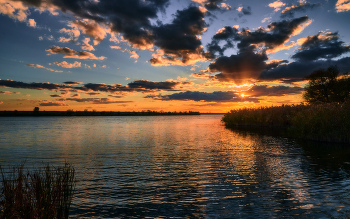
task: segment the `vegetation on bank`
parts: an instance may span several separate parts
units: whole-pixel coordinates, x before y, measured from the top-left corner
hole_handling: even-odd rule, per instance
[[[228,126],[252,126],[271,127],[284,128],[285,134],[290,137],[295,137],[313,140],[344,143],[350,143],[350,100],[343,103],[332,103],[312,105],[307,105],[303,104],[297,105],[287,105],[268,107],[264,107],[252,109],[242,109],[232,110],[223,116],[222,121]]]
[[[305,92],[303,96],[307,103],[296,105],[288,105],[254,108],[245,108],[236,110],[232,110],[223,116],[222,121],[228,126],[246,126],[277,127],[279,128],[284,127],[285,135],[292,137],[331,142],[350,143],[350,78],[347,74],[340,75],[336,66],[330,66],[327,70],[321,69],[314,72],[306,78],[310,81],[305,88]]]
[[[39,169],[32,172],[24,173],[24,165],[12,168],[7,171],[0,168],[1,177],[0,188],[0,218],[50,218],[68,218],[69,214],[69,209],[71,204],[75,183],[75,171],[73,167],[66,162],[64,166],[55,168],[48,165],[44,168]]]

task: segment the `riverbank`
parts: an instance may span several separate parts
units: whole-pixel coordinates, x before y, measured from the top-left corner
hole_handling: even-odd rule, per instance
[[[71,110],[63,111],[18,111],[14,110],[16,111],[0,111],[0,117],[19,116],[154,116],[175,115],[200,115],[200,113],[191,111],[179,112],[173,111],[175,112],[152,111],[130,112],[125,112],[103,111],[102,112],[96,111],[75,111]]]
[[[286,136],[327,142],[350,143],[350,101],[340,104],[329,104],[307,105],[302,104],[296,105],[287,105],[256,108],[245,108],[236,110],[232,110],[223,116],[222,120],[227,127],[238,127],[242,126],[253,127],[276,128],[283,129],[283,132]]]

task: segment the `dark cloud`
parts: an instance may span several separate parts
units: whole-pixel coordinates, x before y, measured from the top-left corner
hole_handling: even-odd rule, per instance
[[[123,96],[117,95],[108,95],[109,97],[118,98],[123,98]]]
[[[160,100],[182,100],[187,101],[191,100],[195,101],[214,102],[242,102],[246,101],[253,102],[259,102],[259,99],[255,98],[245,97],[244,98],[240,96],[236,93],[232,91],[215,91],[211,93],[202,92],[196,91],[185,91],[187,92],[173,93],[175,94],[165,95],[149,95],[144,98],[150,98]]]
[[[88,94],[86,95],[94,96],[101,95],[101,93],[93,92],[89,92],[85,94]]]
[[[321,4],[319,3],[312,3],[314,4],[308,3],[303,3],[299,5],[294,5],[294,4],[288,7],[284,10],[283,10],[281,14],[281,18],[289,17],[293,17],[296,12],[305,12],[307,10],[313,9],[321,6]]]
[[[204,7],[208,10],[221,10],[220,4],[224,1],[222,0],[208,0],[204,3]]]
[[[64,103],[50,102],[44,102],[39,104],[41,105],[39,106],[70,106]]]
[[[285,86],[281,85],[277,86],[259,85],[255,85],[248,90],[249,91],[241,92],[244,93],[245,95],[249,95],[254,97],[267,96],[281,96],[293,94],[300,94],[304,89],[305,88],[294,86],[296,87]]]
[[[52,54],[62,54],[64,55],[63,58],[69,58],[84,59],[103,60],[107,57],[101,56],[102,57],[97,57],[93,54],[89,52],[83,51],[76,51],[67,47],[63,47],[53,46],[51,48],[46,51],[50,52]]]
[[[350,52],[350,46],[344,44],[344,42],[339,40],[339,36],[337,32],[332,33],[330,32],[324,34],[320,32],[313,36],[308,36],[302,44],[300,48],[291,58],[295,59],[299,61],[305,60],[306,61],[311,61],[316,60],[322,58],[326,59],[335,58],[345,53]]]
[[[128,41],[132,47],[143,49],[151,49],[154,45],[160,49],[155,57],[149,61],[154,65],[164,65],[173,64],[186,65],[205,60],[210,57],[203,50],[198,35],[202,34],[207,26],[204,19],[205,14],[209,14],[199,8],[192,5],[182,10],[177,11],[174,16],[174,20],[168,24],[163,24],[158,20],[156,25],[152,24],[150,20],[157,20],[159,12],[164,11],[169,4],[170,0],[120,0],[116,1],[106,0],[93,1],[89,0],[76,0],[72,1],[52,0],[44,3],[51,5],[65,13],[71,13],[76,17],[81,19],[70,22],[70,26],[80,29],[86,34],[95,39],[98,44],[106,35],[106,31],[105,27],[110,31],[121,34],[124,40]],[[59,53],[64,54],[66,58],[95,59],[102,59],[106,57],[96,57],[91,53],[80,51],[75,51],[68,48],[51,47],[48,51],[55,54]],[[208,0],[205,7],[212,8],[220,7],[217,4],[224,2],[221,0]],[[41,1],[31,2],[31,5],[41,6]],[[31,1],[29,0],[20,0],[23,1]]]
[[[264,81],[281,80],[287,82],[292,82],[304,80],[304,78],[312,73],[312,72],[321,68],[327,68],[332,65],[337,65],[341,73],[348,72],[350,71],[350,57],[346,57],[338,60],[329,60],[307,61],[300,61],[294,62],[287,64],[282,64],[275,68],[268,70],[264,71],[259,78],[259,80]]]
[[[50,97],[58,98],[59,97],[63,97],[65,95],[50,95]]]
[[[218,31],[212,38],[212,42],[206,46],[211,53],[219,52],[221,56],[225,50],[229,48],[232,48],[235,42],[237,43],[237,47],[239,50],[244,49],[251,46],[252,44],[257,45],[261,44],[265,47],[262,48],[263,50],[272,51],[277,49],[282,46],[289,40],[291,36],[301,31],[303,25],[304,25],[312,21],[306,16],[290,20],[283,20],[279,22],[273,22],[268,25],[266,29],[261,27],[254,31],[244,28],[239,32],[237,28],[233,27],[226,26]],[[226,43],[223,47],[219,47],[219,43],[224,40]]]
[[[5,80],[1,80],[0,78],[0,87],[3,86],[3,87],[16,88],[32,89],[43,90],[53,90],[51,91],[62,89],[66,89],[71,88],[70,86],[57,84],[51,83],[34,83],[36,82],[31,83],[27,83],[19,81]]]
[[[68,81],[62,83],[66,84],[71,85],[75,85],[84,84],[82,82]]]
[[[109,98],[67,98],[65,99],[59,99],[59,101],[73,101],[82,103],[83,102],[90,102],[94,104],[112,104],[116,103],[121,104],[130,103],[134,101],[115,101]]]
[[[15,94],[20,94],[20,92],[16,92],[4,91],[0,91],[0,94],[10,95]]]
[[[214,77],[220,81],[236,81],[236,83],[240,83],[241,80],[250,79],[254,79],[258,78],[262,71],[273,68],[277,67],[280,63],[285,61],[278,61],[267,63],[268,58],[265,52],[257,53],[254,52],[255,47],[251,46],[250,48],[245,49],[241,49],[240,53],[236,55],[231,55],[230,57],[224,56],[217,58],[214,62],[209,65],[210,72],[221,72]]]
[[[129,83],[125,86],[118,84],[107,85],[103,83],[88,83],[81,86],[77,86],[73,87],[70,85],[74,84],[75,85],[81,82],[75,82],[71,81],[63,82],[69,85],[64,85],[49,83],[27,83],[15,81],[7,80],[0,80],[0,86],[12,88],[36,89],[41,90],[50,90],[54,91],[63,90],[70,90],[73,92],[83,91],[90,95],[99,95],[95,92],[108,92],[112,93],[135,92],[143,92],[166,91],[175,90],[176,86],[185,85],[189,84],[189,82],[156,82],[144,80],[137,80]]]
[[[136,89],[156,90],[172,90],[178,85],[183,84],[180,82],[156,82],[145,80],[137,80],[130,83],[128,83],[129,88]]]
[[[209,65],[209,71],[212,72],[221,72],[214,77],[221,81],[235,81],[236,83],[246,79],[257,79],[263,71],[266,71],[277,67],[279,64],[288,62],[285,60],[271,60],[270,62],[266,52],[277,51],[282,48],[292,35],[296,34],[302,30],[302,26],[310,22],[310,19],[306,16],[290,20],[285,20],[278,22],[273,22],[269,24],[267,29],[263,28],[260,28],[254,31],[243,29],[239,32],[236,27],[229,27],[227,26],[221,29],[213,36],[212,41],[207,47],[214,56],[217,51],[221,56]],[[228,48],[232,47],[236,42],[238,51],[236,55],[232,55],[229,57],[221,55]],[[225,41],[227,43],[222,47],[218,46],[221,41]]]
[[[44,1],[40,0],[20,0],[21,1],[25,4],[31,6],[40,7],[42,2]],[[16,0],[18,1],[20,1],[18,0]]]
[[[219,30],[212,38],[212,42],[207,45],[207,47],[208,51],[214,55],[217,51],[222,57],[224,51],[229,48],[231,48],[235,45],[233,45],[233,41],[239,41],[240,39],[240,37],[238,29],[234,27],[226,26],[225,27]],[[220,47],[219,44],[221,41],[225,41],[227,43],[222,47]]]
[[[279,22],[273,22],[268,25],[268,29],[260,28],[255,31],[251,31],[247,29],[242,29],[240,36],[240,41],[237,46],[240,48],[244,48],[252,44],[261,44],[261,43],[265,45],[267,49],[273,49],[278,46],[282,45],[289,40],[291,36],[295,34],[302,29],[301,25],[305,24],[311,21],[306,15],[302,17],[290,20],[283,20]]]
[[[191,62],[193,58],[192,56],[195,55],[200,59],[203,55],[204,51],[201,47],[201,40],[196,36],[203,33],[206,29],[207,25],[204,20],[205,12],[201,11],[198,7],[191,6],[183,10],[178,10],[174,16],[174,20],[169,24],[164,24],[158,23],[158,26],[153,28],[154,44],[162,50],[165,54],[164,56],[154,57],[149,62],[155,65],[165,62],[163,60],[167,62],[173,63],[177,61],[182,63],[186,65]]]
[[[65,13],[71,13],[75,16],[84,19],[88,19],[97,23],[97,24],[102,23],[111,27],[112,31],[123,34],[124,39],[131,43],[134,47],[146,47],[153,42],[152,31],[152,26],[149,20],[157,18],[157,13],[164,10],[169,3],[169,0],[120,0],[116,1],[106,0],[93,1],[89,0],[76,0],[72,1],[62,0],[51,0],[49,3]],[[37,7],[41,5],[42,1],[20,0],[24,2],[30,2],[30,4]],[[101,40],[89,32],[89,28],[85,27],[87,35],[93,36],[97,40]]]
[[[239,14],[237,15],[240,17],[244,16],[245,15],[251,15],[251,7],[249,6],[245,7],[247,8],[243,7],[242,7]]]

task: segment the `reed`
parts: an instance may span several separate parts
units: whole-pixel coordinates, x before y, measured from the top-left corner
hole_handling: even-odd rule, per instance
[[[70,205],[72,200],[75,183],[75,169],[69,164],[65,162],[64,166],[58,167],[50,167],[49,165],[31,172],[24,173],[24,164],[11,168],[5,173],[3,169],[0,166],[1,178],[2,176],[0,191],[0,218],[68,218]]]
[[[331,142],[350,143],[350,101],[346,101],[343,103],[333,103],[309,105],[302,104],[296,105],[288,105],[254,108],[247,108],[232,110],[223,116],[222,121],[228,126],[247,126],[286,127],[286,136],[295,137],[313,140],[326,141]]]

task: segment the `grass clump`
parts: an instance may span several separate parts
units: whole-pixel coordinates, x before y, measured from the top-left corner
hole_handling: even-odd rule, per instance
[[[68,218],[69,214],[69,209],[71,204],[75,183],[75,170],[70,164],[66,163],[61,167],[50,167],[48,164],[46,167],[37,169],[33,172],[24,173],[24,166],[23,164],[17,167],[10,168],[6,174],[0,166],[1,178],[2,176],[0,187],[0,218]]]
[[[248,126],[279,127],[285,127],[287,136],[323,141],[345,143],[350,143],[350,100],[343,103],[332,103],[305,105],[306,104],[292,105],[287,105],[267,107],[263,107],[252,109],[245,108],[241,109],[233,110],[223,116],[222,121],[228,126]]]

